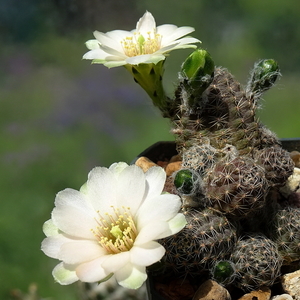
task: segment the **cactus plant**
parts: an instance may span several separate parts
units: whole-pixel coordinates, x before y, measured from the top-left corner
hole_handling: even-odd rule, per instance
[[[167,266],[171,267],[174,271],[188,274],[195,274],[200,273],[204,269],[209,269],[215,261],[218,261],[229,256],[236,243],[236,229],[227,219],[227,218],[218,212],[211,209],[206,209],[202,211],[190,210],[185,212],[187,220],[187,224],[184,229],[177,234],[161,240],[159,241],[166,249],[166,254],[165,258]]]
[[[295,260],[299,260],[300,256],[300,209],[298,208],[287,207],[277,211],[274,216],[272,226],[270,230],[270,235],[272,239],[278,246],[279,251],[282,256],[284,260],[284,264],[289,264]]]
[[[251,236],[239,240],[235,249],[230,258],[230,260],[234,263],[237,274],[237,280],[233,283],[245,291],[254,289],[263,286],[272,286],[280,274],[280,269],[282,265],[282,258],[279,253],[276,244],[269,239],[263,236]]]
[[[181,196],[188,223],[182,231],[175,235],[159,241],[166,249],[165,261],[166,265],[183,276],[200,274],[207,269],[211,277],[224,285],[233,284],[244,290],[251,290],[264,285],[271,286],[279,276],[283,261],[288,263],[300,257],[298,222],[294,221],[299,211],[291,213],[291,209],[279,209],[282,202],[286,201],[279,190],[293,173],[294,163],[287,151],[283,149],[275,134],[258,121],[256,112],[260,105],[260,99],[263,93],[273,86],[280,73],[278,65],[274,60],[268,59],[257,62],[252,70],[248,84],[244,88],[226,68],[216,67],[211,71],[212,61],[211,56],[205,51],[198,51],[188,57],[183,65],[174,99],[168,114],[173,125],[172,133],[176,135],[176,148],[182,160],[181,169],[167,180],[169,186],[172,180],[175,192]],[[273,224],[272,240],[265,237],[265,228]],[[272,223],[272,214],[276,216]]]
[[[238,157],[231,161],[227,162],[220,161],[208,174],[205,179],[206,194],[212,206],[217,209],[229,215],[235,216],[236,218],[245,216],[263,208],[265,201],[265,194],[269,186],[266,180],[263,168],[255,164],[251,158],[242,158]]]

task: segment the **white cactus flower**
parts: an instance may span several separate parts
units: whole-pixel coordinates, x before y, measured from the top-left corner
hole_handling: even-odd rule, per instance
[[[185,48],[197,48],[192,44],[200,42],[198,39],[190,37],[182,37],[194,31],[194,28],[186,26],[182,27],[178,27],[175,25],[168,24],[157,26],[154,18],[150,12],[146,12],[143,16],[137,23],[136,28],[131,31],[120,30],[116,30],[105,33],[95,31],[94,35],[96,39],[87,41],[86,46],[91,50],[82,57],[85,59],[91,59],[95,63],[103,64],[110,68],[125,65],[137,65],[143,63],[157,63],[165,58],[168,53],[173,50]]]
[[[165,171],[159,167],[152,167],[145,173],[136,165],[129,166],[123,162],[113,164],[109,168],[99,167],[94,168],[89,174],[87,183],[80,190],[66,189],[58,193],[55,200],[55,207],[52,212],[51,219],[45,223],[43,229],[46,237],[42,243],[42,250],[46,255],[61,261],[53,270],[53,275],[57,282],[63,285],[70,284],[78,280],[85,282],[99,282],[104,281],[114,276],[118,283],[127,288],[139,288],[147,278],[146,267],[158,261],[163,257],[165,250],[156,240],[177,233],[185,226],[186,222],[184,215],[180,213],[181,201],[177,195],[162,193],[166,177]]]

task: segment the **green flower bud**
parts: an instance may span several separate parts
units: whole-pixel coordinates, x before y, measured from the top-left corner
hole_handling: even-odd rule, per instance
[[[265,59],[256,63],[252,72],[250,82],[250,88],[254,93],[254,91],[258,91],[262,92],[270,88],[275,82],[280,74],[279,67],[276,61],[272,59]]]
[[[194,88],[201,89],[203,93],[203,91],[208,87],[211,82],[213,78],[214,70],[214,62],[211,57],[209,53],[205,50],[201,49],[197,49],[191,54],[188,57],[182,65],[181,69],[184,76],[188,81],[190,85]]]
[[[231,282],[235,273],[235,270],[234,265],[232,262],[228,261],[221,261],[217,262],[213,269],[213,275],[212,273],[214,280],[215,280],[219,283],[223,284],[227,284]]]
[[[183,194],[189,194],[193,191],[195,178],[194,172],[188,169],[182,169],[176,173],[174,180],[174,184],[178,191]]]

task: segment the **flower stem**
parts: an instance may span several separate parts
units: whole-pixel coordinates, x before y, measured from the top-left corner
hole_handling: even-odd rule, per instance
[[[145,90],[152,100],[154,105],[159,108],[162,112],[164,117],[168,117],[169,113],[168,112],[170,104],[170,100],[167,96],[164,90],[162,82],[162,78],[164,70],[163,65],[165,61],[160,61],[156,64],[152,63],[148,64],[142,63],[143,64],[133,65],[128,64],[124,66],[133,76],[135,81]]]

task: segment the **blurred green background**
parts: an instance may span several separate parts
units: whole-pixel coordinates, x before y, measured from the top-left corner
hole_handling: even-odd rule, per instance
[[[57,300],[78,299],[76,288],[72,286],[63,287],[55,283],[50,272],[57,262],[45,256],[40,250],[40,244],[43,238],[42,223],[49,219],[56,193],[68,186],[77,189],[86,181],[88,170],[97,165],[107,166],[116,161],[130,162],[137,154],[156,141],[174,139],[169,133],[169,125],[152,106],[147,96],[123,68],[107,69],[100,65],[90,65],[90,61],[84,61],[80,58],[86,52],[85,41],[92,38],[92,32],[96,29],[104,32],[115,29],[131,30],[147,9],[156,17],[157,25],[169,23],[181,26],[193,26],[196,30],[193,36],[200,39],[203,47],[210,52],[216,64],[227,68],[244,84],[255,61],[262,58],[275,58],[279,63],[283,76],[274,88],[265,94],[260,113],[261,120],[281,138],[300,137],[299,101],[300,87],[300,2],[292,0],[188,0],[184,1],[170,0],[50,0],[46,1],[32,0],[1,0],[0,11],[0,128],[1,132],[0,151],[1,176],[0,181],[1,200],[0,219],[0,300],[12,299],[11,291],[15,289],[25,291],[32,282],[37,283],[41,296]],[[164,81],[167,90],[172,94],[181,63],[191,50],[174,51],[166,62],[166,74]]]

